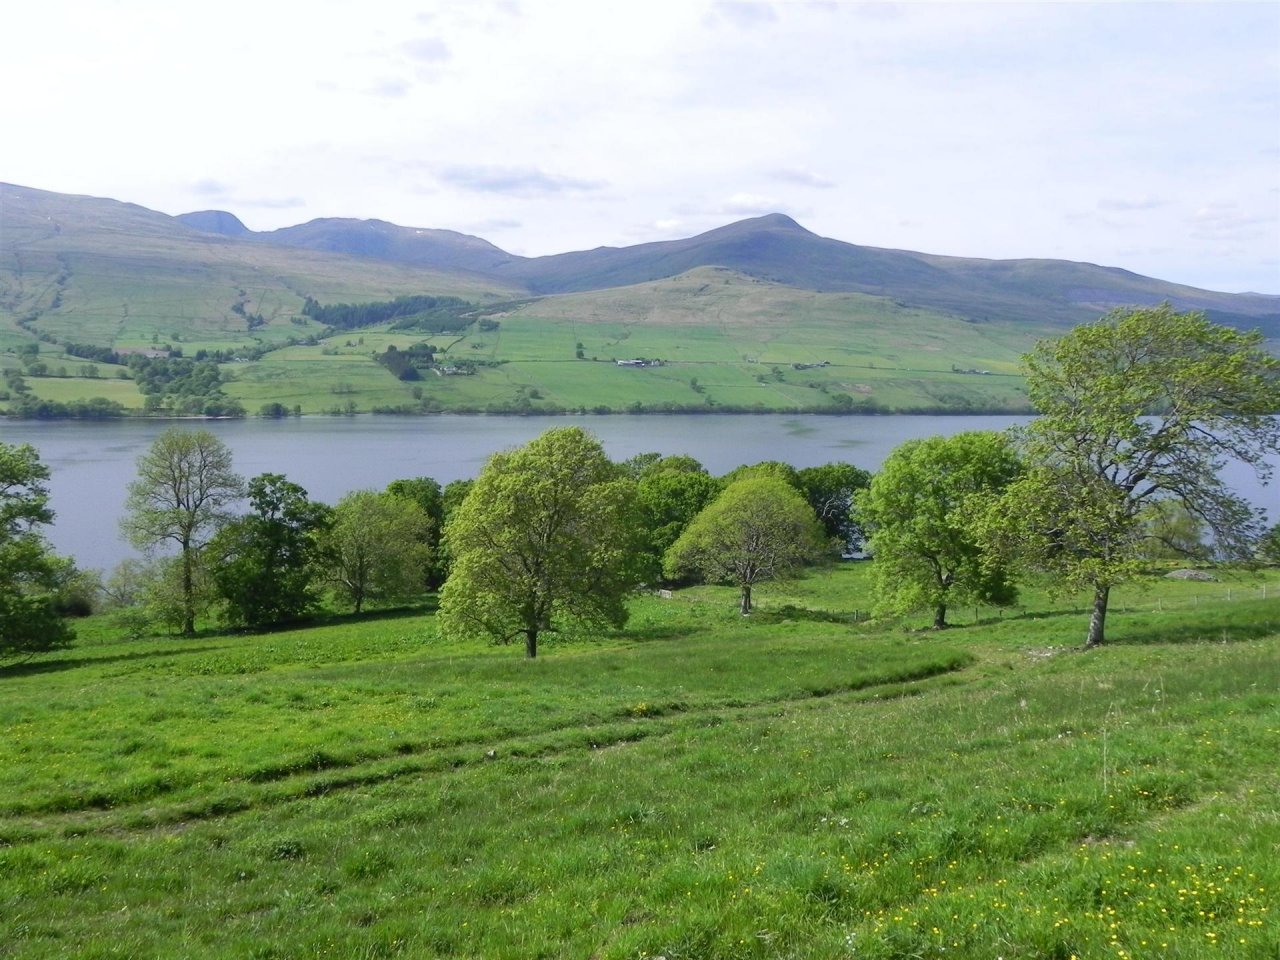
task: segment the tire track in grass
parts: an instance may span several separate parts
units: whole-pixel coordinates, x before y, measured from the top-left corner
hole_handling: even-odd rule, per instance
[[[958,653],[942,661],[860,683],[809,688],[741,704],[718,703],[692,708],[679,704],[657,705],[641,713],[627,707],[610,721],[586,726],[568,724],[529,735],[490,740],[483,737],[466,738],[446,745],[422,745],[387,756],[280,771],[280,775],[256,779],[247,775],[201,791],[195,797],[175,798],[170,805],[143,807],[153,796],[100,808],[86,808],[7,818],[0,822],[0,846],[33,841],[48,835],[75,836],[121,830],[149,830],[243,813],[339,791],[379,784],[410,776],[448,773],[486,763],[550,758],[575,751],[608,749],[693,728],[718,726],[729,721],[752,719],[788,707],[803,709],[845,696],[853,703],[875,703],[922,695],[937,687],[957,683],[956,675],[976,661]]]

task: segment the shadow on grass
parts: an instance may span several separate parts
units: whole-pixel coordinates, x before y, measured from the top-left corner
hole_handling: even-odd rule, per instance
[[[34,660],[0,666],[0,679],[9,677],[44,674],[88,666],[208,652],[223,649],[218,646],[185,646],[175,648],[99,657],[85,657],[40,661]]]
[[[692,631],[687,628],[681,628],[669,626],[649,626],[651,627],[629,628],[625,629],[619,636],[623,640],[636,643],[667,641],[689,636]]]
[[[838,612],[802,607],[789,604],[779,607],[757,608],[750,613],[753,622],[774,624],[790,621],[800,621],[841,624],[845,625],[863,622],[869,618],[862,612]]]
[[[309,620],[288,625],[282,625],[281,630],[296,629],[303,629],[310,627],[397,620],[414,618],[437,612],[438,601],[434,597],[423,602],[408,606],[363,611],[359,614],[351,613],[331,613],[317,616]]]
[[[1280,611],[1270,616],[1250,616],[1243,610],[1238,616],[1220,609],[1189,617],[1184,615],[1176,622],[1172,622],[1167,614],[1154,619],[1149,615],[1122,615],[1119,623],[1111,623],[1107,639],[1108,645],[1139,645],[1243,642],[1280,634]]]

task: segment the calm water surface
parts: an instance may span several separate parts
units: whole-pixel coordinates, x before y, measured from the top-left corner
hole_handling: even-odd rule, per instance
[[[792,416],[672,415],[668,416],[387,418],[370,416],[268,420],[193,421],[190,427],[209,429],[232,449],[236,470],[247,478],[265,472],[282,473],[305,488],[313,499],[332,504],[354,489],[382,488],[395,479],[429,475],[441,483],[474,477],[492,453],[524,443],[553,426],[580,425],[595,435],[615,461],[646,451],[693,455],[715,475],[760,460],[780,460],[802,468],[842,460],[875,471],[894,446],[908,439],[980,429],[1003,429],[1027,418],[1004,416]],[[74,556],[80,566],[106,569],[135,552],[120,539],[118,526],[128,483],[136,477],[136,460],[171,422],[130,420],[103,423],[0,421],[0,441],[33,444],[52,473],[50,488],[56,519],[49,535],[58,552]],[[1280,519],[1280,504],[1274,487],[1263,489],[1247,470],[1235,469],[1227,479],[1242,494]]]

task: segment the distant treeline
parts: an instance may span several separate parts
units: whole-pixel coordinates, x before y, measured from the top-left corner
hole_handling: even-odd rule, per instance
[[[64,352],[69,356],[95,361],[107,364],[122,364],[124,361],[121,355],[109,347],[69,342],[63,342],[62,347]]]
[[[354,304],[345,303],[322,305],[308,296],[301,312],[306,316],[333,329],[353,329],[394,321],[393,329],[406,330],[420,330],[431,333],[442,333],[463,329],[475,320],[477,306],[454,296],[437,296],[415,295],[398,297],[393,300]]]
[[[123,418],[127,415],[125,408],[118,402],[101,397],[63,402],[38,398],[29,394],[15,396],[10,404],[9,415],[14,418],[47,420],[56,419],[78,419],[97,420]]]

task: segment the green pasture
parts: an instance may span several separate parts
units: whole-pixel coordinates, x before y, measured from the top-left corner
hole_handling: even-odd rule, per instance
[[[867,621],[868,568],[856,563],[758,590],[759,612],[738,618],[731,588],[701,588],[634,600],[630,625],[615,634],[553,638],[533,663],[518,648],[455,644],[438,636],[430,604],[269,634],[124,639],[105,616],[83,621],[75,648],[0,670],[0,943],[8,957],[302,957],[897,958],[1273,958],[1280,949],[1280,804],[1280,606],[1280,571],[1242,572],[1209,584],[1151,578],[1116,592],[1107,648],[1080,653],[1086,618],[1080,600],[1054,601],[1034,587],[1014,610],[975,610],[943,634],[921,628],[929,620]]]
[[[260,361],[224,364],[220,368],[229,381],[224,388],[225,394],[239,400],[251,414],[267,403],[278,402],[290,408],[300,404],[304,413],[320,413],[352,403],[363,413],[378,405],[396,405],[413,402],[409,385],[401,383],[383,367],[375,362],[366,349],[327,353],[322,346],[294,346],[275,351]]]
[[[60,338],[136,349],[168,343],[191,355],[198,349],[233,349],[283,344],[257,361],[223,367],[237,382],[227,390],[251,412],[273,401],[311,413],[332,410],[335,384],[355,389],[342,399],[365,411],[378,406],[434,411],[504,409],[732,409],[774,411],[837,408],[841,403],[886,410],[1005,410],[1025,408],[1026,398],[1017,363],[1038,332],[1009,324],[964,322],[940,312],[911,308],[877,297],[798,290],[709,267],[650,284],[518,302],[493,314],[497,329],[438,335],[373,328],[334,332],[318,347],[284,347],[283,341],[321,332],[310,320],[300,319],[304,293],[327,302],[361,302],[405,293],[406,268],[381,263],[357,280],[346,261],[314,260],[315,274],[271,274],[232,263],[200,268],[184,261],[158,272],[85,267],[80,259],[63,257],[59,283],[30,297],[46,306],[36,326]],[[400,385],[369,358],[393,343],[400,349],[425,340],[437,345],[442,361],[481,363],[473,377],[428,376],[416,384]],[[510,292],[463,286],[430,288],[489,302]],[[642,369],[618,367],[613,361],[635,358],[661,359],[666,366]],[[250,332],[234,307],[263,316],[267,324]]]
[[[33,394],[41,399],[62,402],[99,397],[118,402],[129,408],[141,408],[143,398],[134,381],[104,376],[98,378],[53,376],[49,377],[29,377],[24,379]],[[74,365],[67,363],[69,369],[75,369]],[[107,365],[102,365],[103,369],[113,369]]]

